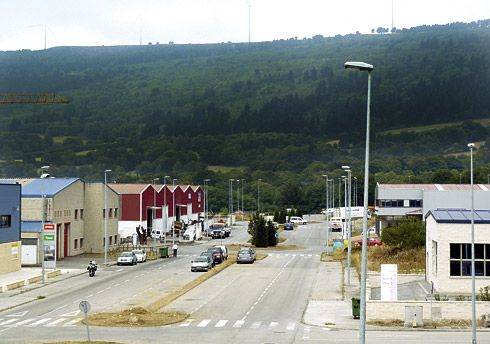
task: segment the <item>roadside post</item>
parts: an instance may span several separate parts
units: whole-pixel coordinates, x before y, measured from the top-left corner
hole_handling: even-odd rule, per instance
[[[90,311],[91,307],[90,303],[87,301],[81,301],[79,304],[79,308],[84,314],[86,327],[87,331],[88,341],[89,343],[91,341],[90,337],[88,320],[87,313]]]

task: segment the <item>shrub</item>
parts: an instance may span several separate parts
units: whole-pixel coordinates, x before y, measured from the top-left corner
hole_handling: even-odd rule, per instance
[[[399,248],[404,250],[425,246],[425,227],[423,222],[419,220],[408,219],[401,222],[394,226],[385,228],[382,233],[382,239],[384,243],[390,246]]]

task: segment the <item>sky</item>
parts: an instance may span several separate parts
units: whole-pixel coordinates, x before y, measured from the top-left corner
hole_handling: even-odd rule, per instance
[[[135,45],[153,43],[166,44],[171,41],[177,44],[198,43],[249,42],[249,9],[250,13],[250,37],[252,42],[265,41],[295,37],[301,39],[320,34],[326,37],[358,32],[366,34],[379,27],[391,28],[393,19],[395,28],[408,28],[422,25],[445,24],[453,22],[467,22],[490,18],[490,0],[484,0],[199,0],[0,0],[0,51],[25,49],[38,50],[58,46]]]

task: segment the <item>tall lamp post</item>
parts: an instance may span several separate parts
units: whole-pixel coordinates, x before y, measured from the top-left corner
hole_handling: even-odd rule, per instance
[[[205,220],[204,227],[207,234],[208,232],[209,225],[208,222],[208,187],[207,183],[212,179],[204,179],[204,184],[205,188],[204,193],[204,206]]]
[[[233,224],[233,183],[234,179],[229,179],[230,185],[230,220],[230,226],[234,225]]]
[[[164,236],[164,245],[166,245],[167,228],[168,222],[168,207],[166,199],[166,189],[168,189],[166,185],[166,179],[171,177],[167,175],[164,178],[163,182],[164,186],[164,200],[162,208],[162,221],[163,229],[162,233]]]
[[[348,176],[346,180],[348,186],[347,187],[347,194],[346,196],[347,202],[346,206],[349,207],[344,210],[346,210],[347,218],[347,226],[348,248],[348,269],[347,284],[350,285],[350,277],[351,255],[351,202],[351,173],[350,166],[343,165],[342,169],[348,173]],[[347,213],[348,210],[348,215]]]
[[[242,179],[242,222],[244,218],[244,184],[246,180],[244,179]]]
[[[173,189],[172,195],[173,201],[173,211],[172,215],[175,217],[174,224],[172,228],[172,245],[176,244],[175,243],[175,228],[174,228],[176,219],[176,215],[175,196],[175,187],[176,189],[175,182],[179,179],[174,178],[172,181]]]
[[[44,233],[45,211],[45,202],[46,196],[47,195],[43,194],[41,200],[41,249],[42,255],[41,255],[42,277],[42,284],[45,284],[45,261],[44,240]],[[46,170],[50,168],[50,166],[46,165],[41,167],[41,178],[42,178],[44,174],[44,170]]]
[[[329,241],[329,233],[330,229],[329,220],[329,210],[328,212],[329,206],[329,200],[328,193],[329,195],[328,186],[328,181],[329,183],[328,175],[324,174],[325,175],[321,175],[325,178],[325,186],[326,206],[326,251],[328,255]]]
[[[370,126],[370,109],[371,87],[371,75],[374,68],[373,65],[362,62],[346,62],[344,65],[345,69],[355,69],[361,71],[366,71],[368,75],[367,105],[366,122],[366,134],[365,157],[364,180],[363,209],[364,207],[363,217],[362,248],[361,271],[361,284],[360,307],[360,317],[359,340],[361,344],[365,343],[366,311],[366,283],[367,237],[367,219],[368,201],[369,169],[369,148]]]
[[[105,169],[107,170],[104,170],[104,264],[107,265],[107,216],[108,218],[107,209],[107,174],[113,171],[109,169]]]
[[[471,220],[471,272],[472,300],[472,343],[475,344],[477,343],[476,336],[476,320],[475,297],[475,260],[474,227],[474,194],[473,185],[474,181],[473,176],[473,150],[475,147],[475,143],[469,143],[468,147],[470,150],[470,173],[471,195],[471,214],[470,212]]]
[[[240,179],[235,180],[237,181],[237,214],[241,213],[240,212],[240,194],[239,190]]]
[[[257,213],[260,214],[260,183],[262,179],[258,179],[257,188]]]
[[[357,177],[353,177],[354,181],[354,206],[357,207],[357,181]]]

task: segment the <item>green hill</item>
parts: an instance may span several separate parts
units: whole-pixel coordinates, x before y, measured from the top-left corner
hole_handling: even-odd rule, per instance
[[[255,204],[256,180],[262,178],[264,206],[299,205],[308,210],[319,207],[322,201],[322,173],[339,176],[341,165],[349,164],[358,178],[362,177],[364,147],[366,74],[344,70],[343,63],[351,59],[374,64],[372,91],[372,170],[377,181],[405,181],[410,174],[413,181],[459,178],[459,172],[467,168],[467,162],[451,154],[464,151],[468,141],[487,141],[489,129],[484,121],[490,117],[490,56],[488,46],[490,39],[490,19],[467,24],[457,23],[443,26],[419,27],[386,35],[351,35],[326,38],[319,36],[303,40],[294,39],[249,44],[168,45],[99,47],[62,47],[39,51],[0,52],[0,93],[28,93],[55,92],[70,97],[69,105],[0,105],[0,176],[34,176],[39,165],[50,164],[54,175],[67,175],[100,180],[104,169],[111,168],[115,173],[110,177],[122,181],[151,181],[154,176],[173,175],[186,182],[202,183],[203,178],[212,178],[212,207],[216,209],[226,206],[228,178],[246,179],[246,203],[251,209]],[[489,163],[488,151],[484,148],[479,151],[480,164]],[[428,130],[406,129],[429,125]],[[487,175],[482,164],[481,178]]]

